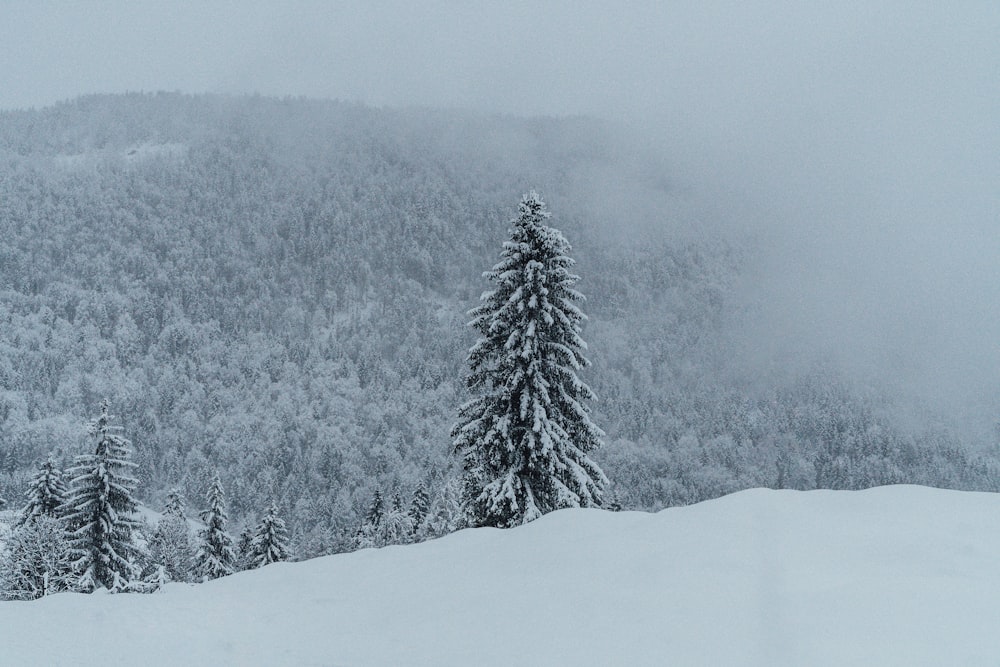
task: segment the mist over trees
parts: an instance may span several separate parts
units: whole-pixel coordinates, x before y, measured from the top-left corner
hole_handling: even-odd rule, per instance
[[[581,190],[600,192],[607,174],[640,174],[651,192],[669,191],[669,178],[631,161],[613,129],[588,119],[525,119],[415,110],[389,111],[331,102],[161,94],[87,97],[45,109],[0,113],[0,498],[20,498],[49,451],[59,469],[92,447],[79,432],[102,398],[108,397],[133,446],[139,494],[156,507],[174,486],[188,499],[204,499],[218,469],[235,535],[254,525],[261,508],[280,507],[298,558],[353,548],[374,496],[410,498],[422,487],[420,535],[434,536],[455,525],[458,472],[449,435],[456,406],[467,400],[464,359],[475,338],[465,315],[482,291],[481,271],[493,263],[518,196],[533,186],[543,192],[572,242],[590,319],[584,329],[592,364],[583,378],[596,392],[593,419],[606,432],[605,445],[593,455],[612,483],[608,490],[625,508],[652,509],[710,498],[749,486],[851,488],[903,481],[973,489],[998,489],[996,461],[973,453],[946,424],[909,426],[894,417],[891,397],[821,366],[777,380],[747,380],[729,371],[735,354],[724,332],[742,308],[734,287],[753,256],[746,246],[721,238],[676,238],[589,210]]]

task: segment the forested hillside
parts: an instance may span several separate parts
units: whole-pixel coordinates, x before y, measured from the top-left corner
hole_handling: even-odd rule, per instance
[[[285,512],[299,557],[346,549],[376,490],[407,499],[420,482],[436,496],[454,473],[449,431],[464,395],[465,356],[472,339],[466,315],[486,286],[481,273],[494,264],[520,194],[534,187],[546,197],[557,226],[571,242],[590,320],[583,331],[594,366],[584,374],[599,397],[593,418],[608,434],[596,456],[623,507],[643,509],[693,502],[750,486],[855,488],[901,481],[982,490],[998,489],[996,460],[972,455],[948,428],[901,428],[880,392],[859,388],[827,368],[769,383],[749,382],[729,370],[734,354],[726,333],[746,307],[732,288],[754,255],[751,240],[672,233],[684,207],[656,206],[674,197],[668,170],[613,128],[589,119],[526,119],[419,110],[381,110],[334,102],[157,94],[88,97],[40,110],[0,113],[0,495],[18,504],[33,466],[51,450],[64,464],[86,446],[84,424],[106,396],[135,447],[141,494],[156,507],[174,485],[196,506],[218,469],[237,523],[254,520],[273,501]],[[613,204],[598,205],[605,187]]]

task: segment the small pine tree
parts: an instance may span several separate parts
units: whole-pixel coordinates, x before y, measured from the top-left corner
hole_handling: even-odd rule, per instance
[[[261,522],[256,529],[251,547],[250,567],[257,568],[276,562],[289,560],[290,556],[287,530],[284,522],[278,515],[277,505],[273,504],[268,509]]]
[[[400,502],[394,502],[393,508],[384,518],[381,524],[377,540],[379,546],[383,546],[395,544],[406,544],[413,541],[414,533],[413,522],[408,513],[404,508],[400,498]]]
[[[9,600],[31,600],[68,589],[72,581],[71,559],[64,526],[60,520],[45,514],[39,514],[17,528],[8,536],[3,554],[0,558],[0,596]]]
[[[364,521],[358,528],[355,538],[355,548],[368,548],[380,546],[377,536],[381,527],[385,513],[384,502],[380,490],[376,489],[374,493],[371,505]]]
[[[429,497],[424,484],[420,483],[415,490],[413,494],[409,511],[409,515],[413,525],[414,534],[418,533],[428,513],[430,504]]]
[[[355,541],[356,548],[378,548],[393,544],[405,544],[413,541],[414,533],[413,522],[408,513],[404,508],[401,496],[397,492],[394,496],[391,509],[385,512],[380,492],[376,491],[372,508],[365,522],[358,531]]]
[[[70,551],[74,559],[73,567],[79,576],[74,588],[88,593],[98,587],[119,591],[138,574],[136,562],[140,554],[132,533],[139,528],[135,515],[137,504],[133,496],[138,481],[127,474],[136,466],[130,459],[130,443],[117,433],[118,428],[111,426],[108,401],[101,404],[101,415],[91,424],[90,431],[96,442],[95,454],[77,456],[75,465],[70,471],[73,477],[65,509],[66,522],[70,535]]]
[[[538,193],[530,192],[522,198],[509,241],[504,244],[499,264],[483,275],[497,286],[482,295],[482,304],[471,311],[472,325],[482,336],[470,350],[468,387],[480,394],[459,408],[459,422],[452,430],[455,452],[462,457],[464,470],[464,506],[474,526],[512,527],[559,508],[601,506],[607,478],[587,454],[600,446],[603,433],[591,420],[586,401],[596,398],[590,388],[577,377],[577,372],[589,365],[580,331],[585,316],[575,303],[585,299],[573,286],[579,279],[569,271],[575,262],[568,255],[571,247],[559,231],[545,224],[550,215]]]
[[[220,477],[216,473],[207,493],[208,509],[202,511],[200,516],[206,527],[199,532],[199,544],[194,563],[195,576],[201,581],[216,579],[233,573],[235,564],[235,555],[232,548],[232,540],[226,531],[228,517],[225,508],[225,494]]]
[[[240,535],[237,548],[237,569],[242,570],[252,569],[252,550],[254,534],[254,529],[248,525],[243,530]]]
[[[26,495],[27,503],[22,512],[18,525],[23,525],[40,516],[46,516],[54,518],[60,518],[63,505],[66,501],[67,492],[63,477],[62,471],[57,468],[51,455],[40,465],[37,472],[31,481]]]
[[[179,489],[174,488],[169,491],[167,497],[164,510],[164,516],[181,518],[185,518],[186,510],[186,504]]]
[[[465,527],[466,516],[462,509],[462,499],[461,494],[462,482],[460,477],[452,477],[444,484],[435,497],[429,508],[428,513],[418,532],[418,538],[423,539],[430,539],[443,536],[459,529]]]
[[[620,492],[618,488],[614,487],[610,491],[606,498],[605,505],[604,505],[607,510],[614,512],[619,512],[623,511],[623,506]]]
[[[193,577],[192,569],[197,553],[192,543],[190,527],[185,516],[185,504],[178,490],[169,491],[163,514],[149,542],[150,559],[154,565],[154,575],[166,581],[183,582],[191,581]]]
[[[376,527],[380,525],[385,513],[384,504],[380,490],[376,489],[370,509],[366,518],[366,523],[371,526]]]

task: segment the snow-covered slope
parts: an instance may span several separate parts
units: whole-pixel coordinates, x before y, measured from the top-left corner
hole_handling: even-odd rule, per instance
[[[469,530],[433,542],[276,565],[199,586],[172,585],[157,595],[59,595],[31,603],[0,603],[1,661],[13,665],[794,665],[996,665],[1000,657],[1000,495],[900,486],[857,492],[748,491],[698,505],[650,514],[575,510],[556,513],[514,531]]]

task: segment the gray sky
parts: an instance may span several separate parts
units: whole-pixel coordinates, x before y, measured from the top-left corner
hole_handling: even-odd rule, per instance
[[[304,95],[390,105],[462,107],[522,114],[591,114],[626,122],[667,153],[679,179],[717,215],[768,239],[769,254],[745,289],[763,305],[759,319],[747,328],[749,355],[772,365],[788,358],[830,358],[873,378],[890,374],[924,399],[966,406],[982,399],[995,414],[1000,390],[1000,2],[576,2],[235,2],[5,3],[0,6],[0,108],[47,105],[82,93],[167,90]]]

